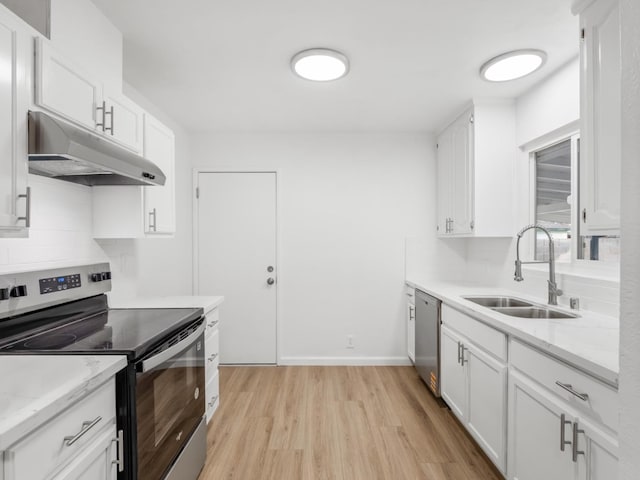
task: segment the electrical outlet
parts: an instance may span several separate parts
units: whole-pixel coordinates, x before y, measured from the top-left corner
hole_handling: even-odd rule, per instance
[[[353,349],[355,348],[354,337],[353,335],[347,335],[346,340],[347,338],[346,348],[349,349]]]

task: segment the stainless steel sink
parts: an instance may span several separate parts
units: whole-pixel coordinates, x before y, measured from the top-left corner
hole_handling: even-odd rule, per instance
[[[515,317],[537,319],[554,319],[575,318],[579,315],[572,314],[557,310],[541,307],[535,307],[506,308],[491,308],[496,312]]]
[[[511,297],[503,296],[488,297],[474,296],[462,297],[467,300],[482,306],[490,308],[519,307],[531,307],[534,305],[532,303]]]

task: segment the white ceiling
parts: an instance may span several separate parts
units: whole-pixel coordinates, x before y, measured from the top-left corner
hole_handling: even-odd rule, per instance
[[[93,0],[124,34],[124,79],[190,131],[436,131],[473,97],[516,97],[578,54],[578,21],[570,12],[570,0],[179,0]],[[314,83],[297,78],[290,70],[289,60],[297,51],[314,47],[329,47],[343,52],[351,59],[350,75],[336,82]],[[549,59],[541,71],[523,79],[503,84],[491,84],[480,79],[478,71],[482,63],[496,55],[517,48],[534,48],[546,50]]]

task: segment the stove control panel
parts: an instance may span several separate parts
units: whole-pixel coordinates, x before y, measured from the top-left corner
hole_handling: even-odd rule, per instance
[[[81,287],[81,278],[80,274],[72,274],[70,275],[60,276],[45,278],[39,280],[40,290],[41,295]]]

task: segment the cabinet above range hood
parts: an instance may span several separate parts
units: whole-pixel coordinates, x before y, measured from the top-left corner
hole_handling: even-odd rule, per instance
[[[163,172],[152,162],[125,149],[95,134],[52,117],[42,112],[30,111],[29,116],[29,169],[31,173],[90,186],[99,185],[164,185],[166,178]]]

